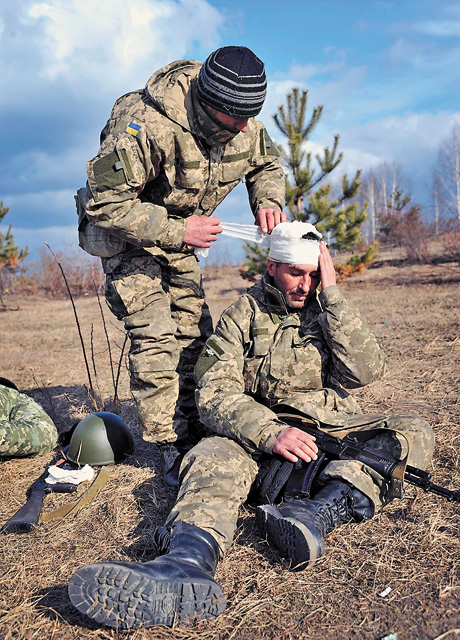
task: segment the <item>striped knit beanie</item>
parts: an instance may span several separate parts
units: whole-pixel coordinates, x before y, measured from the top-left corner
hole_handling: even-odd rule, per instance
[[[237,119],[243,119],[252,117],[258,114],[262,108],[266,96],[267,82],[263,63],[249,48],[236,46],[228,46],[219,49],[208,56],[201,69],[198,78],[198,98],[203,102],[219,111]]]

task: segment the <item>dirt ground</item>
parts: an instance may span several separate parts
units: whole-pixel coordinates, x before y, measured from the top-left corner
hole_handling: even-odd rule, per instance
[[[376,640],[393,633],[401,640],[437,640],[460,637],[460,505],[408,486],[405,498],[396,500],[370,521],[344,525],[328,535],[326,556],[313,568],[295,574],[258,536],[251,508],[242,509],[236,540],[215,574],[227,598],[227,609],[221,617],[189,628],[159,628],[120,632],[102,628],[73,609],[67,597],[68,579],[81,565],[100,560],[153,560],[151,530],[163,522],[174,500],[174,491],[167,489],[157,471],[156,449],[141,440],[124,361],[120,373],[120,414],[135,434],[136,453],[112,471],[106,486],[94,500],[75,517],[44,524],[31,533],[0,537],[0,639],[50,640],[131,638],[135,640],[171,639],[236,640],[262,639],[281,640]],[[355,393],[364,412],[418,413],[433,425],[437,443],[432,470],[435,483],[460,489],[460,316],[459,307],[460,263],[408,267],[395,259],[376,263],[364,273],[344,281],[340,289],[358,305],[387,353],[389,370],[385,379]],[[14,295],[4,299],[7,309],[0,312],[0,375],[6,376],[41,403],[52,416],[61,432],[93,410],[87,395],[88,380],[71,301]],[[83,297],[75,300],[93,382],[109,411],[112,407],[113,379],[98,299]],[[0,462],[0,526],[24,503],[28,487],[51,459],[51,455],[38,458]],[[206,271],[205,286],[214,318],[248,286],[233,266]],[[124,333],[102,303],[116,374]],[[68,496],[47,496],[44,510],[66,503]]]

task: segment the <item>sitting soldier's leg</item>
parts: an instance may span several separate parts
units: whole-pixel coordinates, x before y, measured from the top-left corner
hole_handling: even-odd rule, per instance
[[[225,608],[225,599],[214,577],[218,559],[231,544],[236,526],[239,505],[244,502],[257,472],[257,466],[247,453],[234,441],[217,437],[203,440],[184,457],[181,473],[181,484],[177,503],[169,517],[170,539],[168,552],[149,563],[102,562],[83,567],[70,579],[69,597],[78,610],[103,624],[117,628],[130,628],[163,624],[171,627],[175,621],[185,624],[190,621],[218,616]]]
[[[256,508],[256,519],[259,530],[271,545],[277,548],[282,556],[287,557],[291,562],[293,568],[300,570],[315,563],[325,552],[324,536],[336,527],[352,520],[360,521],[374,516],[374,505],[365,494],[346,482],[337,479],[327,481],[323,487],[310,499],[300,497],[287,500],[277,507],[273,505],[262,505]]]
[[[213,537],[193,525],[179,521],[172,526],[169,553],[148,563],[126,562],[102,562],[84,566],[72,576],[69,586],[69,597],[76,608],[101,624],[117,628],[133,628],[141,626],[162,625],[172,626],[174,621],[185,623],[189,620],[218,616],[225,608],[224,598],[220,588],[213,578],[219,555],[219,549]]]
[[[336,526],[352,520],[359,521],[369,518],[391,500],[388,493],[389,483],[376,472],[357,461],[343,460],[330,461],[318,479],[325,485],[310,499],[295,499],[287,500],[277,508],[270,505],[264,505],[257,508],[256,517],[260,530],[270,543],[279,548],[282,554],[287,556],[295,567],[302,568],[313,563],[324,554],[324,536]],[[403,438],[393,431],[378,434],[368,440],[369,446],[399,459],[407,454],[409,463],[420,468],[426,468],[430,462],[434,444],[433,433],[427,422],[415,416],[398,416],[388,417],[383,423],[369,425],[362,424],[352,429],[363,431],[372,428],[387,428],[403,434]]]

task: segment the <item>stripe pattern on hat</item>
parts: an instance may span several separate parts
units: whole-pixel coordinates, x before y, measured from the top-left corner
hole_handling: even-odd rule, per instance
[[[249,49],[245,47],[230,46],[221,48],[214,52],[207,58],[200,71],[198,79],[198,96],[201,101],[226,114],[238,119],[253,117],[259,113],[266,97],[267,83],[263,62]]]

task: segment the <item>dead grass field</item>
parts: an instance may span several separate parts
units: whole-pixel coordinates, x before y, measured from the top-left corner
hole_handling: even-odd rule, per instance
[[[294,574],[257,535],[252,510],[242,510],[237,538],[216,573],[227,599],[227,609],[221,617],[189,628],[159,628],[120,632],[101,628],[72,609],[66,593],[69,577],[83,564],[106,559],[147,561],[154,558],[150,537],[153,526],[162,523],[174,500],[174,491],[168,490],[155,470],[157,462],[154,447],[144,444],[139,433],[126,370],[123,366],[120,385],[121,415],[135,434],[136,452],[126,463],[117,467],[99,496],[74,518],[43,525],[30,534],[0,537],[0,639],[5,640],[131,639],[136,640],[239,640],[260,639],[283,640],[375,640],[396,632],[399,640],[437,640],[460,637],[460,506],[410,487],[403,500],[395,501],[370,522],[342,526],[328,536],[326,556],[314,568]],[[363,312],[387,353],[390,369],[384,381],[357,392],[363,410],[370,412],[416,412],[432,423],[437,443],[432,470],[436,483],[460,489],[460,314],[459,309],[460,263],[408,267],[398,262],[382,261],[362,274],[344,282],[341,288]],[[0,312],[0,375],[9,377],[47,409],[62,432],[92,410],[86,390],[87,380],[77,330],[70,301],[10,295],[5,301],[9,310]],[[28,487],[52,458],[48,457],[1,462],[0,525],[23,505]],[[75,300],[89,354],[92,340],[100,392],[107,400],[114,392],[98,303],[94,297]],[[206,273],[205,284],[214,318],[249,285],[239,277],[237,267],[225,267]],[[103,305],[114,356],[117,361],[125,334]],[[44,505],[47,511],[70,498],[48,496]],[[385,598],[378,595],[389,585],[393,589]]]

